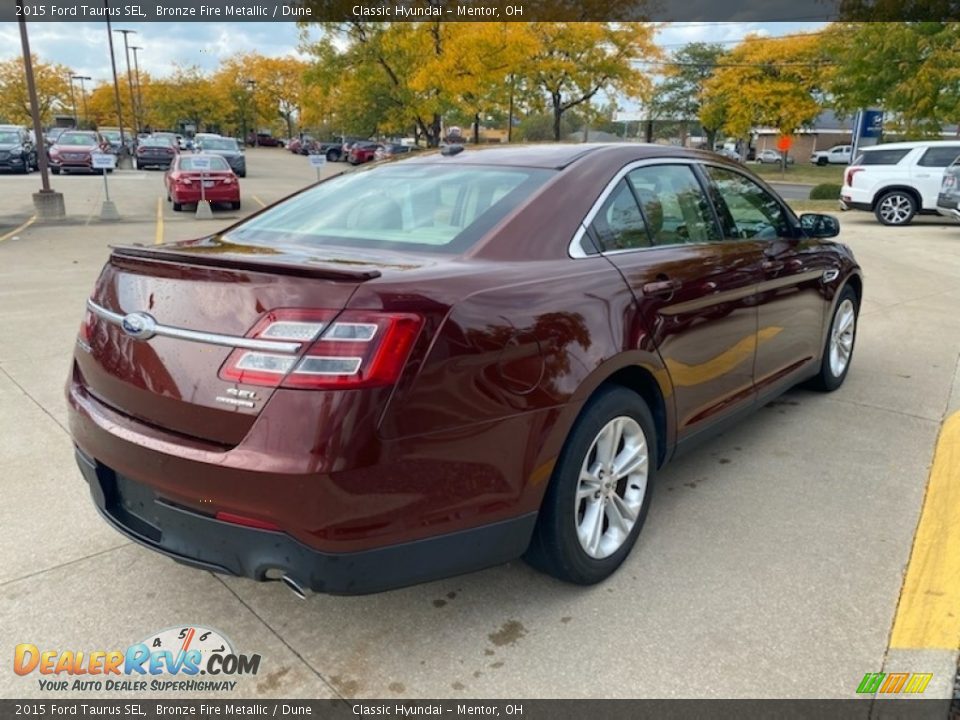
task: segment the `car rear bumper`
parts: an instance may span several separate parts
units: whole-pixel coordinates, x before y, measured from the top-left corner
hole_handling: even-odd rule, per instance
[[[957,207],[947,207],[938,205],[937,212],[941,215],[952,219],[960,222],[960,209]]]
[[[163,501],[147,486],[132,481],[77,450],[76,458],[98,511],[115,529],[135,541],[184,564],[211,571],[263,581],[291,577],[299,586],[318,592],[349,595],[366,594],[444,578],[501,564],[517,558],[528,546],[537,517],[536,512],[467,530],[369,550],[345,553],[329,553],[310,548],[283,532],[250,527],[216,519]]]
[[[239,187],[235,185],[231,188],[215,187],[204,189],[203,195],[203,199],[210,202],[236,202],[240,200],[240,196]],[[201,201],[201,191],[198,189],[188,191],[176,190],[171,193],[171,196],[174,201],[180,203],[195,203]]]

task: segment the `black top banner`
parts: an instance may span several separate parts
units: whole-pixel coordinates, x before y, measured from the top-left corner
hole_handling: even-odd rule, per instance
[[[960,0],[733,0],[103,0],[0,0],[0,21],[57,22],[113,20],[140,22],[324,22],[444,21],[451,22],[486,21],[526,22],[537,21],[654,21],[658,22],[719,21],[889,21],[912,20],[947,21],[960,17]]]

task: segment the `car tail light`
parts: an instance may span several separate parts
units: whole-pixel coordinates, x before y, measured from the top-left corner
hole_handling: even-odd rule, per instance
[[[847,169],[845,179],[845,185],[852,188],[853,181],[855,174],[864,170],[864,168],[860,167],[852,167]]]
[[[284,309],[270,312],[253,327],[247,337],[269,340],[291,340],[311,344],[301,355],[237,349],[231,353],[221,370],[220,377],[225,380],[263,386],[308,389],[349,389],[390,385],[398,379],[422,324],[422,317],[413,314],[352,310],[346,310],[338,315],[336,311]]]
[[[90,310],[87,310],[81,323],[78,334],[79,338],[84,344],[89,345],[91,337],[93,322],[94,324],[94,316]]]
[[[225,176],[222,180],[224,184],[232,184],[237,180],[232,176]]]
[[[187,177],[181,177],[177,179],[177,183],[183,185],[192,185],[192,182],[191,178]]]

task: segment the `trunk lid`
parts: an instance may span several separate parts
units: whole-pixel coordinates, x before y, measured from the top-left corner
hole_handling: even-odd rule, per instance
[[[136,247],[115,248],[97,283],[76,355],[78,368],[87,390],[107,405],[151,425],[180,434],[228,446],[240,443],[273,393],[273,388],[246,386],[219,378],[219,370],[233,350],[232,340],[244,337],[264,314],[276,308],[306,308],[341,311],[361,283],[381,275],[375,261],[341,256],[320,258],[268,248],[232,245],[209,239],[156,248]],[[158,327],[154,336],[136,340],[137,326],[131,318],[125,330],[120,320],[129,313],[146,313]],[[256,394],[250,405],[230,402],[244,396],[236,391],[248,390]],[[188,338],[172,337],[165,334],[170,328],[194,332]],[[216,342],[195,333],[217,334]],[[309,343],[302,343],[296,354],[304,352]]]

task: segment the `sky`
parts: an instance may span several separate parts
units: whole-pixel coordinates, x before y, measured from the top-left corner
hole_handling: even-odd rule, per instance
[[[195,65],[206,71],[213,71],[223,59],[239,52],[255,51],[268,56],[294,55],[307,59],[299,51],[300,31],[295,23],[267,22],[208,23],[191,22],[185,23],[113,23],[114,29],[131,29],[130,44],[143,47],[139,54],[140,69],[158,77],[171,74],[176,63],[186,66]],[[72,68],[76,74],[93,77],[95,82],[108,79],[111,75],[105,22],[45,22],[28,24],[31,50],[44,61],[60,63]],[[817,29],[823,22],[746,22],[714,23],[696,22],[692,23],[672,23],[659,31],[657,40],[668,52],[693,41],[726,42],[731,46],[750,32],[774,36]],[[20,41],[17,23],[0,23],[0,61],[20,55]],[[114,34],[118,75],[126,73],[122,35]]]

